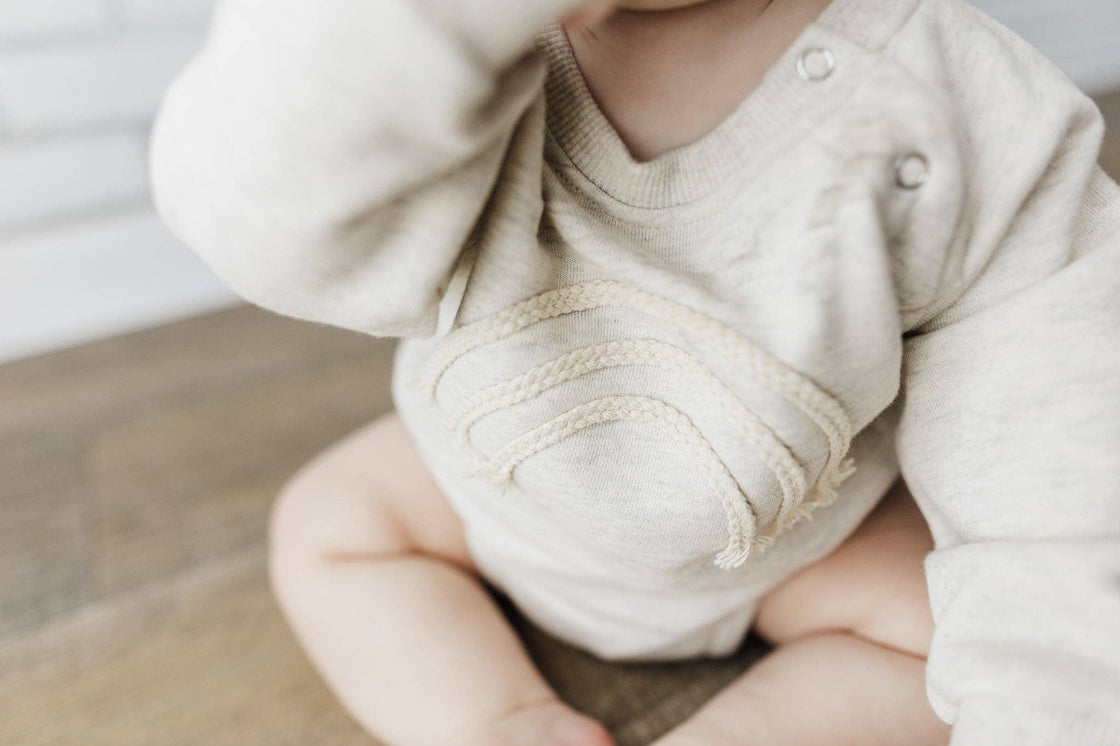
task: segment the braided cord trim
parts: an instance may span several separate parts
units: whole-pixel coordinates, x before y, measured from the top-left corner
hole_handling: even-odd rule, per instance
[[[496,341],[543,320],[591,308],[627,306],[638,308],[665,322],[683,327],[707,346],[725,354],[766,386],[794,404],[820,428],[829,442],[829,455],[807,505],[826,505],[836,498],[836,488],[854,471],[853,461],[845,459],[852,437],[852,425],[840,403],[809,380],[722,323],[688,306],[618,281],[599,279],[575,284],[543,292],[452,331],[437,344],[418,382],[419,390],[432,401],[442,375],[459,356],[476,347]]]
[[[471,426],[486,415],[531,398],[552,387],[598,370],[625,365],[648,365],[683,371],[695,378],[718,398],[727,417],[740,426],[752,448],[774,473],[782,492],[782,503],[777,520],[784,522],[806,495],[807,481],[805,470],[775,433],[729,389],[727,385],[696,357],[675,345],[652,339],[624,339],[581,347],[532,368],[524,373],[472,394],[445,421],[444,425],[461,443],[465,442]]]
[[[663,402],[645,397],[606,397],[580,406],[594,406],[597,402],[627,400],[651,401],[678,413],[706,446],[709,454],[700,460],[710,466],[714,457],[741,499],[729,500],[726,483],[719,488],[731,524],[732,542],[717,558],[716,565],[727,568],[740,566],[753,548],[763,550],[783,531],[836,500],[838,486],[856,469],[851,458],[846,458],[852,439],[852,425],[841,404],[813,382],[717,320],[683,304],[615,280],[592,280],[540,293],[450,332],[437,344],[416,384],[421,393],[433,401],[442,376],[457,358],[476,347],[500,340],[543,320],[598,307],[633,307],[685,330],[703,344],[728,357],[765,386],[791,402],[822,430],[829,443],[829,458],[807,498],[804,471],[773,432],[729,390],[735,413],[745,425],[751,443],[774,471],[784,496],[778,516],[764,533],[756,531],[753,508],[708,441],[682,413]],[[648,364],[679,367],[702,378],[712,377],[719,386],[710,386],[719,392],[727,387],[704,365],[688,354],[692,362],[666,348],[688,355],[672,345],[654,349],[640,347],[655,340],[623,340],[580,348],[471,396],[447,424],[463,438],[473,422],[488,413],[523,400],[565,380],[609,365]],[[749,534],[742,533],[743,519],[734,506],[742,503],[751,517]],[[507,444],[499,453],[527,440],[539,427]],[[498,469],[499,482],[511,479],[512,464],[505,473]],[[577,407],[549,422],[559,422]],[[676,432],[688,430],[682,424]],[[538,437],[552,437],[546,431]]]
[[[603,422],[627,419],[659,425],[675,436],[688,448],[719,496],[728,520],[729,544],[715,559],[716,566],[726,569],[742,566],[756,546],[756,520],[751,503],[709,441],[681,411],[658,399],[641,396],[608,396],[582,403],[558,415],[507,443],[475,471],[475,475],[484,476],[501,485],[508,485],[512,478],[513,469],[526,458],[559,442],[584,429]]]

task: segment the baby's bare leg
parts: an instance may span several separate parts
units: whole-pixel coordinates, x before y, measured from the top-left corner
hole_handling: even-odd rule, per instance
[[[924,682],[925,658],[933,628],[921,560],[933,548],[928,528],[904,485],[900,481],[852,536],[832,554],[795,575],[768,595],[760,607],[755,629],[778,647],[684,723],[658,742],[657,746],[748,746],[755,743],[788,746],[930,746],[949,742],[949,728],[935,716],[926,698]]]
[[[394,746],[512,745],[603,746],[612,742],[601,726],[564,706],[533,667],[520,642],[478,580],[457,519],[419,457],[397,415],[388,415],[334,445],[303,468],[286,486],[274,509],[271,530],[270,571],[275,592],[296,634],[332,690],[362,727]]]

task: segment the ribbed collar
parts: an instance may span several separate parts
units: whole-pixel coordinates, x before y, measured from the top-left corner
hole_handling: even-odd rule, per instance
[[[644,208],[673,207],[707,196],[736,171],[744,168],[759,154],[791,136],[802,134],[824,113],[843,101],[860,81],[897,30],[912,13],[919,0],[832,0],[818,18],[806,27],[767,72],[758,86],[719,125],[698,140],[671,150],[650,161],[637,163],[593,98],[577,63],[567,34],[557,22],[546,27],[538,35],[537,44],[547,57],[548,73],[545,86],[548,130],[573,166],[602,191],[626,205]],[[837,63],[833,73],[822,81],[807,81],[799,74],[797,62],[807,51],[820,48],[831,51]]]

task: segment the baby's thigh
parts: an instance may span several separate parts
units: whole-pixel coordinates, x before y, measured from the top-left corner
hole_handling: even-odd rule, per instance
[[[927,654],[933,627],[922,560],[934,548],[928,527],[901,478],[853,534],[831,554],[802,570],[769,593],[760,604],[755,626],[758,633],[777,645],[821,631],[847,631],[878,643],[923,657]]]
[[[381,417],[335,443],[309,461],[285,484],[273,508],[270,532],[271,555],[323,560],[374,559],[416,552],[435,556],[474,571],[459,520],[422,460],[411,437],[395,412]]]

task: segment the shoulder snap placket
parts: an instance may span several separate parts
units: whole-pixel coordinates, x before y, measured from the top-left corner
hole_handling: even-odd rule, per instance
[[[823,117],[843,103],[876,62],[887,34],[882,30],[885,24],[900,24],[908,15],[899,11],[915,6],[917,0],[835,0],[809,25],[771,67],[758,86],[717,127],[699,139],[645,162],[636,162],[594,99],[578,66],[565,31],[555,23],[538,34],[538,46],[547,57],[546,116],[548,129],[572,171],[620,203],[637,208],[665,208],[683,205],[708,195],[735,174],[795,138],[806,136]]]

